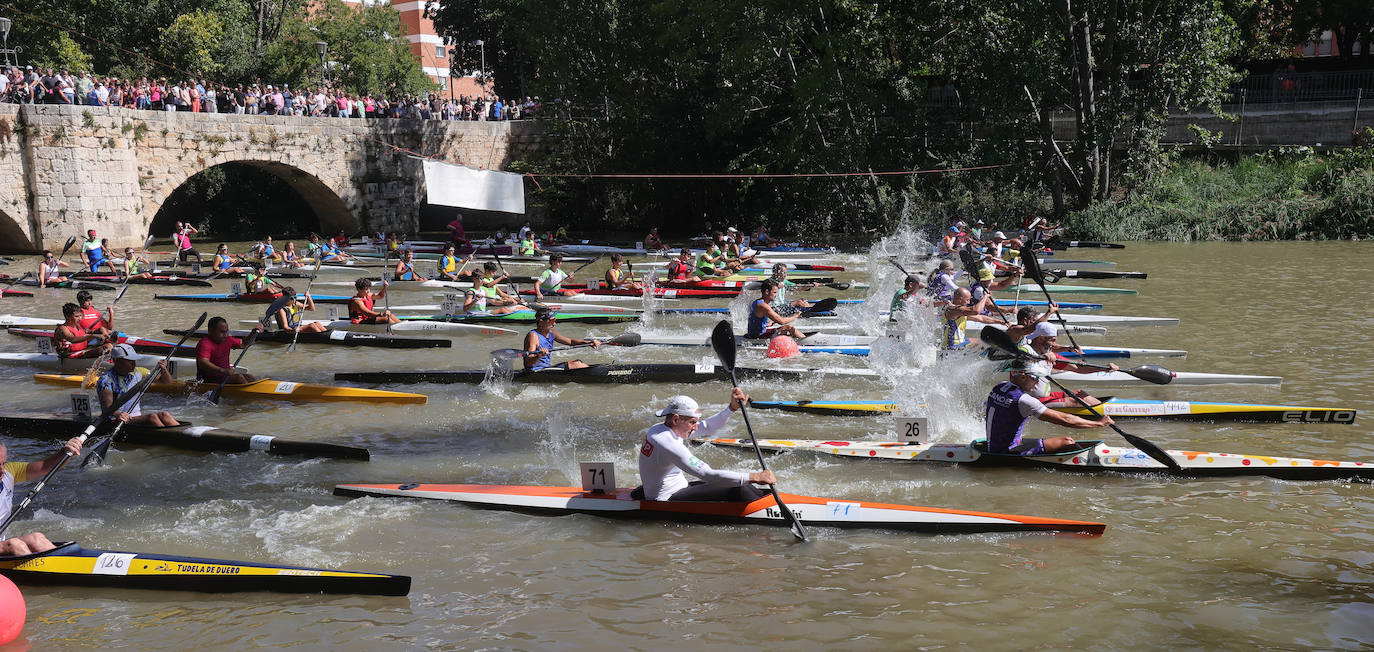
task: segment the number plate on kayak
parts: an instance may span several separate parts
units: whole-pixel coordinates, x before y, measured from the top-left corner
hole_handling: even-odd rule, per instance
[[[102,575],[127,575],[130,566],[136,555],[128,553],[102,553],[97,558],[92,573]]]
[[[291,394],[300,383],[292,382],[279,382],[276,386],[273,392],[279,394]]]
[[[54,353],[53,345],[51,339],[44,337],[40,337],[35,339],[36,346],[39,353],[49,355]]]
[[[580,462],[580,466],[582,481],[582,487],[584,491],[594,493],[604,493],[615,488],[614,466],[613,462]]]
[[[78,392],[70,395],[74,418],[77,420],[89,422],[92,418],[90,396],[83,392]]]
[[[918,417],[900,416],[895,418],[896,433],[900,441],[911,443],[927,443],[929,436],[929,421],[927,417]]]

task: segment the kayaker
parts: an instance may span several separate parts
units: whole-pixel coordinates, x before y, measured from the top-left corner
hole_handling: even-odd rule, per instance
[[[50,251],[45,250],[39,266],[38,280],[40,289],[50,284],[56,284],[68,281],[69,277],[60,273],[60,268],[70,266],[69,264],[56,258],[54,254]]]
[[[1057,330],[1054,325],[1047,322],[1038,323],[1029,336],[1030,350],[1036,354],[1049,357],[1052,361],[1035,362],[1036,368],[1046,375],[1055,371],[1067,371],[1079,373],[1093,373],[1100,370],[1089,367],[1083,367],[1060,354],[1059,350],[1081,354],[1081,349],[1057,346]],[[1033,392],[1043,402],[1053,407],[1075,405],[1079,404],[1062,391],[1049,392],[1049,383],[1042,381]],[[1089,405],[1099,405],[1101,400],[1088,394],[1085,390],[1079,390],[1074,393]],[[1119,370],[1118,364],[1108,363],[1108,369],[1114,372]]]
[[[632,492],[632,497],[655,501],[716,501],[751,502],[766,495],[753,484],[776,484],[777,480],[772,471],[738,472],[714,469],[693,454],[684,442],[689,439],[714,437],[727,422],[732,413],[738,411],[749,398],[740,388],[731,391],[729,406],[704,421],[697,401],[687,396],[676,396],[669,399],[667,405],[655,413],[665,421],[648,428],[640,445],[638,458],[641,487]],[[688,482],[685,474],[690,474],[700,480]]]
[[[946,306],[942,312],[943,321],[942,350],[962,350],[970,343],[965,331],[967,321],[985,323],[1001,323],[1000,321],[982,314],[987,303],[991,301],[991,295],[985,294],[979,302],[970,302],[968,288],[959,288],[953,294],[950,305]]]
[[[125,279],[133,278],[148,279],[153,278],[153,275],[148,271],[151,267],[151,263],[146,257],[141,254],[136,254],[132,247],[126,247],[124,251],[123,262],[121,266],[123,271],[123,275]]]
[[[268,236],[255,247],[257,257],[261,259],[264,263],[271,261],[276,261],[281,257],[274,245],[271,236]]]
[[[990,296],[990,292],[1009,287],[1021,277],[1019,270],[1012,275],[1000,280],[994,281],[994,272],[992,268],[987,266],[979,266],[976,279],[967,289],[969,296],[968,302],[970,306],[976,303],[984,306],[979,314],[988,315],[996,314],[997,318],[992,322],[986,323],[1008,323],[1005,314],[993,300],[982,301]]]
[[[632,270],[627,271],[623,268],[625,263],[623,257],[620,253],[611,253],[611,265],[605,273],[605,281],[608,289],[618,289],[641,290],[643,286],[639,283],[635,282]]]
[[[466,237],[462,214],[458,213],[455,217],[446,227],[450,233],[451,241],[454,246],[462,246],[466,248],[471,247],[470,241]]]
[[[298,332],[315,333],[324,332],[329,330],[324,323],[317,321],[302,323],[303,311],[315,311],[315,305],[310,294],[304,294],[304,302],[297,298],[295,289],[291,286],[284,286],[281,294],[291,299],[273,315],[268,315],[276,325],[277,329],[289,332]]]
[[[484,279],[479,275],[473,275],[472,280],[472,288],[465,290],[461,314],[476,313],[484,313],[492,315],[508,314],[525,308],[517,304],[505,305],[491,304],[492,299],[488,292],[492,292],[499,298],[506,295],[497,287],[488,288],[484,284]]]
[[[96,384],[98,400],[102,410],[108,409],[115,399],[139,383],[149,371],[137,367],[138,355],[132,345],[125,343],[114,345],[111,350],[112,367],[101,375]],[[130,425],[149,425],[155,427],[177,426],[181,424],[169,412],[163,411],[143,413],[139,402],[132,400],[113,412],[113,418]],[[165,361],[159,361],[157,368],[158,372],[153,381],[157,384],[172,383],[173,379],[167,368]]]
[[[600,341],[596,339],[587,340],[566,337],[554,330],[555,316],[551,310],[543,309],[536,312],[536,326],[534,330],[529,331],[525,337],[523,349],[524,368],[529,371],[539,371],[551,368],[569,370],[585,368],[590,366],[578,359],[556,364],[551,363],[550,352],[556,344],[562,344],[566,346],[588,344],[594,348],[600,347]]]
[[[8,462],[6,446],[0,445],[0,490],[0,513],[9,515],[13,508],[13,498],[16,483],[27,481],[30,477],[37,479],[43,477],[69,455],[74,457],[81,454],[82,444],[80,438],[74,437],[65,443],[64,450],[54,454],[38,462]],[[34,554],[51,550],[56,547],[42,532],[33,532],[14,538],[7,538],[7,532],[0,532],[0,555],[13,556]]]
[[[728,276],[735,273],[740,268],[737,263],[727,263],[715,241],[709,243],[704,251],[696,256],[693,268],[694,273],[699,277],[718,276]]]
[[[564,257],[562,253],[556,252],[550,254],[547,268],[542,271],[535,285],[535,295],[537,300],[542,300],[545,294],[557,295],[561,289],[561,283],[573,277],[573,273],[565,272],[560,269]]]
[[[177,247],[178,251],[178,259],[183,263],[188,262],[190,256],[195,256],[197,263],[201,263],[201,254],[192,245],[190,236],[198,234],[198,230],[193,227],[190,223],[176,222],[174,230],[172,234],[173,242]]]
[[[911,301],[915,298],[918,291],[927,286],[916,276],[907,276],[904,281],[903,288],[895,292],[890,305],[890,321],[897,321],[899,314],[907,311],[907,302]]]
[[[786,263],[774,263],[771,269],[772,273],[770,278],[778,284],[777,292],[774,300],[771,304],[780,315],[791,315],[811,307],[811,303],[803,299],[796,299],[789,302],[786,295],[788,287],[792,287],[804,291],[808,291],[818,286],[815,282],[803,283],[799,284],[787,280],[788,269]]]
[[[958,226],[952,226],[948,228],[939,245],[939,255],[944,256],[957,255],[959,247],[959,238],[960,232]]]
[[[80,325],[81,308],[77,304],[68,303],[63,306],[64,323],[54,328],[52,339],[54,349],[61,359],[76,359],[97,357],[108,344],[105,335],[89,332]]]
[[[702,279],[693,273],[693,267],[689,261],[691,257],[691,253],[689,249],[684,247],[679,252],[678,257],[671,261],[666,268],[666,277],[668,281],[689,282],[696,282]]]
[[[657,227],[653,227],[645,237],[643,241],[643,248],[647,251],[662,251],[668,248],[662,241],[658,233]]]
[[[801,315],[781,316],[772,306],[779,287],[776,281],[770,278],[761,282],[760,291],[762,295],[751,304],[745,337],[752,339],[770,339],[775,336],[784,335],[799,339],[806,338],[807,334],[800,332],[790,324]]]
[[[544,252],[535,240],[533,231],[529,229],[528,225],[522,229],[522,235],[518,241],[518,254],[522,256],[531,256],[542,255]]]
[[[104,265],[108,266],[111,274],[117,274],[117,271],[111,262],[106,259],[104,247],[95,230],[91,229],[87,233],[88,239],[82,244],[81,256],[89,271],[93,273],[99,273],[99,266]]]
[[[228,324],[223,316],[215,316],[210,319],[207,326],[207,336],[200,339],[196,347],[197,376],[199,380],[216,384],[228,376],[227,384],[244,384],[258,381],[256,377],[230,365],[231,350],[243,348],[243,342],[239,338],[230,336]],[[255,326],[253,330],[260,330]]]
[[[76,296],[79,309],[78,320],[79,325],[89,333],[94,333],[108,338],[112,335],[113,305],[108,305],[104,314],[93,306],[93,296],[89,291],[81,290]]]
[[[415,270],[414,263],[414,251],[411,249],[407,249],[400,255],[400,259],[394,268],[395,278],[402,281],[416,281],[421,282],[429,280],[429,279],[421,275]]]
[[[436,263],[436,271],[438,280],[451,281],[458,281],[465,278],[471,278],[477,274],[473,272],[465,272],[463,268],[473,260],[475,253],[470,253],[466,260],[460,261],[456,254],[456,248],[454,244],[447,244],[443,253]]]
[[[360,278],[355,281],[356,295],[349,300],[348,307],[350,322],[356,324],[394,324],[400,321],[395,315],[388,310],[378,311],[374,309],[374,303],[376,298],[386,298],[389,283],[383,282],[381,292],[374,296],[371,291],[371,282],[366,278]]]
[[[213,261],[213,265],[215,270],[220,273],[241,274],[245,272],[246,268],[235,266],[233,257],[229,252],[226,244],[220,244],[217,248]]]
[[[485,301],[488,307],[511,306],[518,305],[523,303],[519,297],[508,294],[500,285],[502,281],[509,277],[508,273],[502,272],[498,275],[498,265],[491,260],[483,263],[483,272],[480,282],[480,286],[486,297]]]
[[[1016,315],[1016,323],[1006,329],[1007,333],[1011,340],[1019,345],[1034,332],[1037,326],[1045,321],[1054,314],[1058,312],[1059,308],[1057,304],[1051,303],[1047,311],[1037,315],[1036,311],[1031,306],[1023,306],[1018,309]]]
[[[1085,429],[1103,427],[1113,423],[1110,417],[1104,416],[1099,420],[1092,420],[1049,409],[1031,393],[1035,387],[1044,381],[1047,372],[1035,365],[1019,361],[1013,363],[1009,381],[1003,381],[994,387],[986,400],[985,427],[988,451],[992,453],[1027,455],[1043,455],[1076,448],[1076,441],[1073,437],[1023,438],[1023,431],[1026,423],[1032,416],[1046,422],[1070,428]]]
[[[947,303],[951,301],[953,294],[959,287],[955,281],[962,272],[955,270],[953,261],[946,259],[940,262],[938,267],[931,274],[927,287],[927,293],[931,295],[937,304],[941,302]]]
[[[284,246],[281,256],[281,261],[284,266],[290,268],[299,268],[304,265],[296,251],[293,241],[288,240]]]
[[[270,292],[280,292],[282,286],[275,281],[267,277],[263,267],[259,264],[255,263],[249,265],[244,272],[244,282],[246,294],[254,294]]]
[[[527,239],[533,240],[533,231],[530,220],[526,220],[519,229],[515,238],[519,241],[523,241]]]

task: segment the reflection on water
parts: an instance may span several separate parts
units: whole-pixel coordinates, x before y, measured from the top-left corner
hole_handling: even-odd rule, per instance
[[[36,648],[95,648],[117,643],[145,649],[228,649],[293,645],[307,649],[763,647],[873,649],[922,646],[1015,647],[1367,647],[1374,643],[1372,487],[1253,478],[1198,481],[908,465],[789,454],[769,459],[789,492],[1105,521],[1104,538],[1019,535],[935,537],[812,529],[813,543],[794,545],[787,530],[624,522],[586,517],[534,517],[430,503],[332,497],[335,483],[436,481],[573,485],[578,461],[613,460],[623,486],[635,484],[637,433],[653,423],[652,410],[673,393],[692,393],[711,411],[724,404],[726,385],[415,386],[431,398],[425,407],[227,402],[219,408],[198,397],[148,397],[145,405],[239,430],[370,447],[372,462],[306,461],[258,454],[193,454],[153,448],[119,450],[110,467],[59,474],[17,529],[37,529],[95,547],[411,573],[416,582],[409,598],[197,594],[30,587],[27,636]],[[1189,350],[1187,359],[1163,361],[1176,370],[1282,375],[1283,387],[1151,387],[1113,390],[1120,396],[1347,406],[1363,413],[1355,426],[1130,422],[1126,429],[1164,446],[1374,461],[1368,430],[1374,323],[1363,281],[1374,277],[1370,245],[1355,243],[1133,243],[1125,251],[1066,250],[1064,257],[1115,260],[1118,269],[1150,272],[1149,280],[1100,283],[1142,289],[1137,297],[1103,297],[1106,314],[1178,316],[1181,326],[1122,329],[1082,341]],[[896,389],[857,379],[818,378],[796,383],[745,382],[746,391],[766,399],[893,399],[912,410],[923,404],[941,440],[962,441],[980,434],[978,411],[988,386],[979,374],[930,356],[917,371],[890,369]],[[450,349],[401,350],[255,345],[244,364],[275,379],[328,382],[333,371],[484,367],[492,349],[517,345],[517,338],[467,336]],[[818,417],[759,410],[750,416],[762,436],[809,438],[890,437],[891,419]],[[117,308],[119,328],[147,337],[190,324],[206,305],[153,301],[154,289],[135,285]],[[875,256],[848,255],[840,280],[871,280],[877,303],[845,318],[874,329],[901,275]],[[69,390],[32,384],[29,369],[2,367],[0,371],[13,410],[64,410]],[[642,347],[576,352],[586,361],[713,361],[709,348]],[[71,293],[50,291],[33,300],[3,299],[2,312],[56,317]],[[652,332],[705,334],[714,318],[659,316]],[[713,466],[751,468],[748,452],[703,448],[698,453]],[[52,443],[6,438],[13,459],[31,459],[52,450]],[[259,307],[216,303],[209,310],[234,320],[258,317]],[[615,334],[621,327],[559,324],[567,335]],[[400,290],[396,301],[430,304],[432,291]],[[825,356],[806,363],[863,367],[865,360]],[[7,336],[4,351],[30,351],[31,341]],[[874,362],[889,368],[897,355],[927,355],[911,347]]]

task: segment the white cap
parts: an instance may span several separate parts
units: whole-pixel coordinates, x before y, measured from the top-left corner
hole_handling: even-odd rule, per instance
[[[138,355],[132,345],[125,343],[120,343],[112,347],[111,354],[112,359],[138,360]]]
[[[1057,330],[1054,325],[1047,322],[1040,322],[1030,334],[1030,339],[1034,339],[1040,337],[1057,337]]]
[[[737,230],[735,227],[731,226],[726,229],[727,232],[737,232]]]
[[[656,416],[663,417],[673,414],[695,417],[701,417],[701,412],[698,403],[689,396],[681,395],[671,397],[665,407],[657,412]]]
[[[993,240],[1003,240],[1007,239],[1005,233],[998,231],[993,234]]]
[[[750,249],[746,249],[741,253],[741,257],[748,258],[757,255],[757,251],[751,248]]]

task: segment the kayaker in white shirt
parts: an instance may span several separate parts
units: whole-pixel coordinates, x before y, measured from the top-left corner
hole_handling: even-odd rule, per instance
[[[695,400],[686,396],[674,396],[656,415],[665,418],[663,422],[648,429],[640,446],[639,467],[644,499],[659,501],[752,501],[766,495],[753,484],[777,484],[772,471],[737,472],[714,469],[693,454],[686,444],[686,439],[712,437],[726,424],[732,412],[739,410],[748,397],[740,388],[732,390],[729,407],[702,421],[700,408]],[[686,473],[701,479],[689,483]]]

